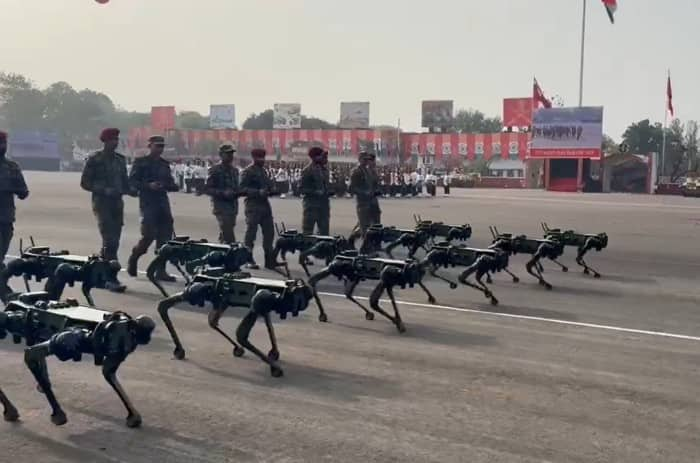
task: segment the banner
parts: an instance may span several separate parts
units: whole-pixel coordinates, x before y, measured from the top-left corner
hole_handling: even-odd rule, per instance
[[[532,144],[529,157],[535,159],[552,158],[582,158],[597,159],[601,158],[603,107],[572,107],[570,108],[542,108],[534,112],[533,119]]]
[[[301,128],[301,105],[294,103],[292,104],[274,104],[274,112],[273,129],[288,129]]]
[[[14,131],[9,138],[8,154],[14,159],[34,158],[51,159],[59,160],[61,157],[58,135],[51,133],[36,131]]]
[[[210,123],[209,125],[211,129],[232,129],[236,128],[235,123],[235,105],[231,104],[229,105],[210,105]]]
[[[154,133],[163,134],[166,130],[175,128],[175,124],[176,114],[174,106],[154,106],[151,110],[151,128]]]
[[[448,127],[452,125],[453,121],[453,100],[435,100],[433,101],[422,101],[422,127]]]
[[[533,102],[532,98],[505,98],[503,101],[503,127],[528,127],[532,125],[532,116]]]
[[[344,129],[365,128],[369,128],[369,116],[370,102],[341,102],[340,111],[340,119],[339,126]]]

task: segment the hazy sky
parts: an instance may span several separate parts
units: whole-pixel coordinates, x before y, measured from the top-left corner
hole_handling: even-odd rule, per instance
[[[454,99],[456,108],[477,108],[491,115],[500,115],[503,97],[530,96],[532,78],[535,74],[547,95],[559,94],[567,105],[577,105],[581,12],[582,0],[177,0],[112,0],[105,6],[90,0],[0,0],[0,69],[25,74],[42,86],[62,79],[77,87],[103,91],[125,109],[145,111],[152,105],[174,105],[180,110],[194,109],[207,114],[209,103],[236,103],[238,124],[251,112],[264,110],[276,102],[301,102],[302,112],[337,121],[340,101],[371,101],[371,124],[394,123],[400,118],[403,129],[419,129],[421,99]],[[616,25],[611,25],[599,0],[588,0],[584,105],[604,105],[605,131],[617,139],[630,121],[646,118],[663,121],[666,68],[671,68],[677,117],[700,120],[700,30],[700,0],[619,0]]]

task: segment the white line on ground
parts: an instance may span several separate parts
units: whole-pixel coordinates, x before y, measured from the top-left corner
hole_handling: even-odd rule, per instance
[[[635,334],[691,341],[700,342],[700,336],[695,336],[664,332],[638,329],[615,326],[573,321],[542,317],[514,314],[491,311],[486,311],[449,306],[396,300],[397,304],[412,307],[446,310],[450,311],[483,315],[488,316],[534,321],[569,326],[602,330],[624,333]],[[319,295],[341,298],[347,298],[342,294],[327,292],[319,292]],[[355,296],[356,299],[368,301],[369,297]],[[390,303],[389,300],[384,299],[380,301],[386,303]],[[139,274],[146,275],[145,271],[138,271]],[[17,258],[17,256],[7,256],[7,258]],[[120,271],[125,272],[125,268]]]

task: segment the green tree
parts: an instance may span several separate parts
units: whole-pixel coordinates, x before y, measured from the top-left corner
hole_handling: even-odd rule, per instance
[[[195,111],[183,111],[178,114],[176,120],[176,127],[183,129],[209,129],[209,118]]]
[[[329,122],[319,118],[313,116],[309,116],[301,115],[301,129],[312,129],[316,130],[323,129],[334,129],[338,128],[337,124],[333,124]]]
[[[496,133],[501,131],[503,127],[501,119],[497,117],[488,118],[480,111],[472,109],[464,110],[463,109],[458,111],[454,119],[454,126],[455,130],[461,133]]]
[[[652,124],[649,119],[647,119],[631,124],[625,131],[622,137],[623,143],[627,144],[630,153],[637,154],[648,154],[654,152],[660,153],[663,136],[663,128],[661,124],[657,123]]]
[[[611,137],[606,134],[603,134],[603,138],[602,145],[603,156],[607,156],[617,154],[620,152],[620,147]]]
[[[699,147],[700,141],[698,135],[698,129],[699,129],[697,121],[689,121],[686,123],[685,132],[684,145],[685,145],[688,162],[687,170],[690,172],[697,172],[700,170],[699,155]]]

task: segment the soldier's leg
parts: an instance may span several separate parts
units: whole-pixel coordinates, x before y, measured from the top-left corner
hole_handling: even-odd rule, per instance
[[[219,241],[224,244],[228,244],[236,242],[234,230],[236,221],[236,216],[231,214],[223,215],[225,214],[220,214],[216,216],[220,232],[219,237]]]
[[[254,248],[254,244],[256,237],[257,233],[257,229],[260,222],[260,212],[253,209],[245,210],[246,220],[246,230],[244,240],[244,245],[252,252]],[[258,264],[247,264],[247,268],[255,269],[259,268]]]
[[[330,214],[330,206],[325,206],[320,209],[317,218],[318,234],[329,236]]]
[[[13,223],[0,223],[0,270],[4,269],[5,265],[4,263],[13,235]],[[5,288],[0,288],[0,295],[2,292],[9,293],[12,291],[11,290],[7,284]]]
[[[0,223],[0,268],[4,267],[4,263],[13,235],[13,223]]]
[[[122,224],[118,221],[112,220],[105,221],[100,223],[100,231],[102,235],[103,243],[102,256],[104,259],[113,260],[118,262],[118,252],[122,228]],[[105,288],[113,292],[123,292],[127,287],[121,283],[115,275],[114,280],[106,282]]]
[[[169,221],[165,220],[162,224],[158,224],[155,230],[155,238],[156,244],[154,251],[156,252],[171,239],[172,239],[174,231],[174,226],[171,218]],[[159,280],[169,282],[175,282],[177,278],[167,273],[165,269],[167,262],[163,261],[162,265],[156,271],[155,277]]]
[[[127,272],[130,276],[135,277],[137,276],[137,267],[138,259],[143,255],[147,253],[148,249],[157,236],[157,226],[158,225],[142,221],[141,226],[141,238],[133,248],[128,261]]]
[[[314,231],[314,226],[316,223],[316,215],[318,212],[314,207],[307,205],[303,208],[302,227],[302,232],[305,234],[312,234]]]
[[[364,235],[367,229],[371,223],[371,217],[370,212],[367,208],[363,207],[358,207],[357,212],[358,220],[361,233]]]
[[[281,265],[276,262],[273,248],[274,234],[274,226],[272,214],[270,210],[266,210],[261,216],[260,225],[262,230],[263,240],[263,246],[265,258],[265,267],[269,269],[274,269]]]

